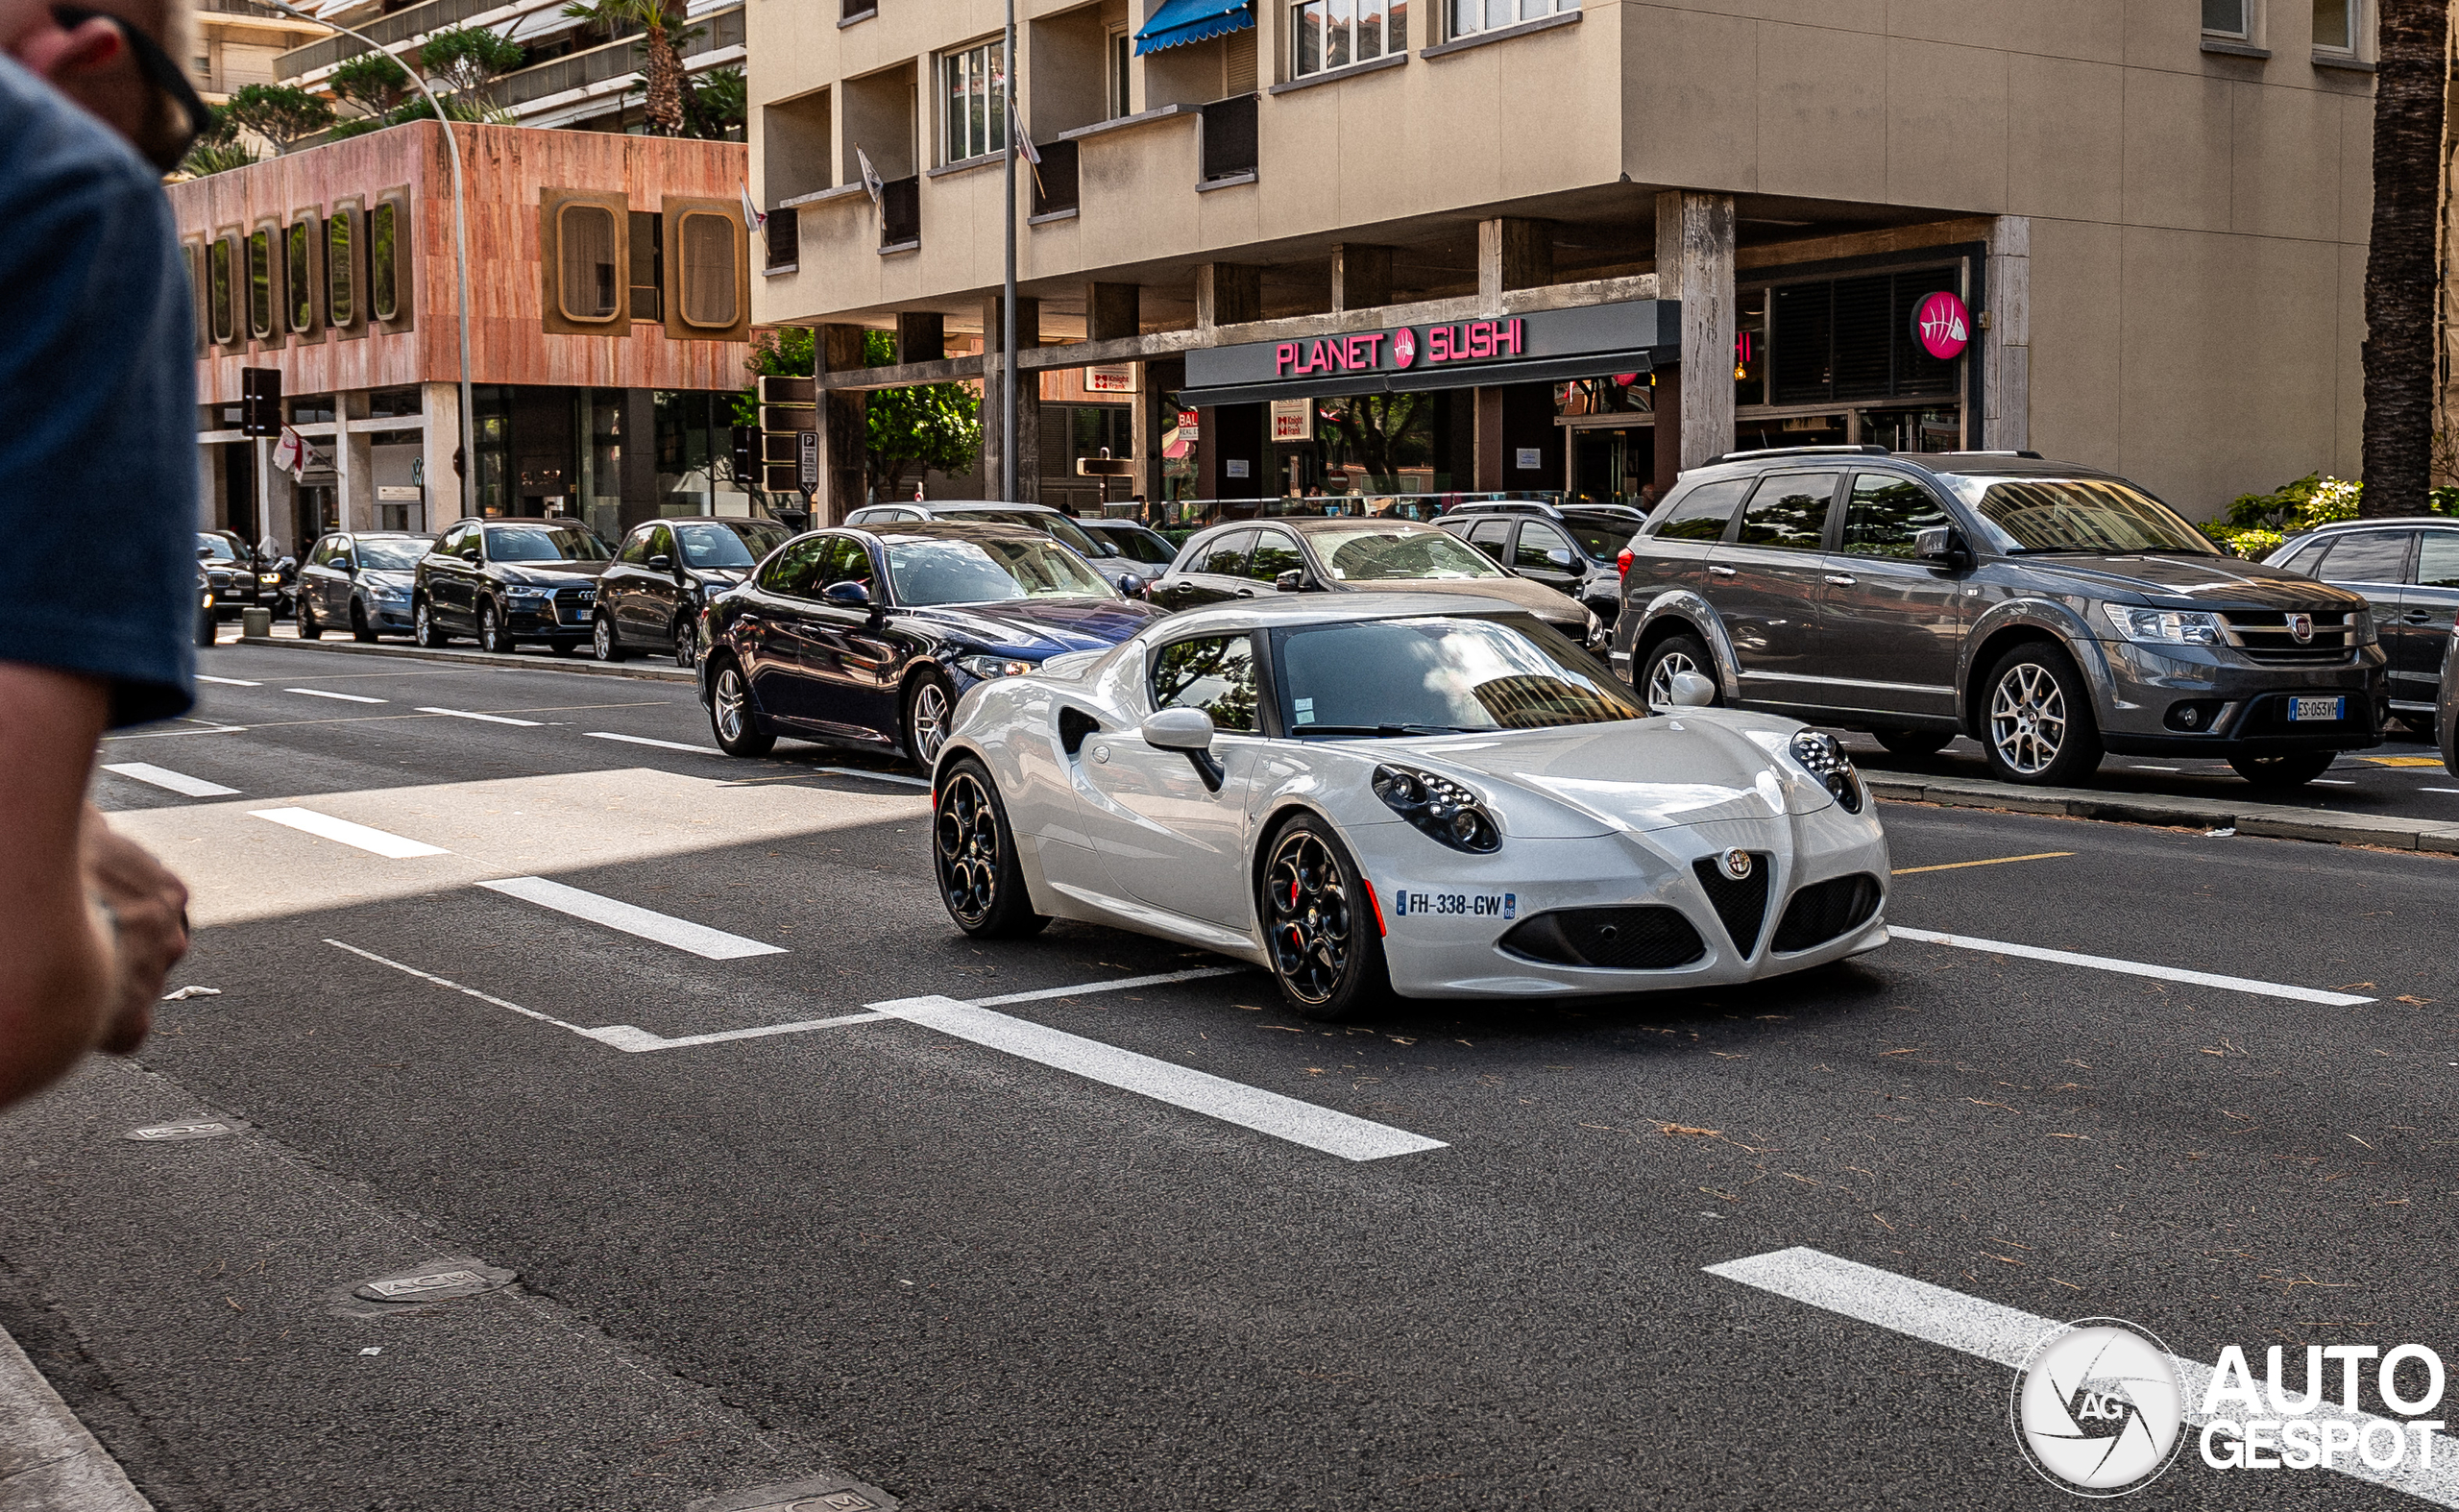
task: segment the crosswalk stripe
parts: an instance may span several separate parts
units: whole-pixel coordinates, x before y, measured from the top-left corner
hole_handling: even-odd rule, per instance
[[[415,712],[519,727],[539,727],[543,722],[491,714],[436,707],[420,706]]]
[[[250,812],[255,817],[391,859],[403,859],[449,854],[447,850],[304,808],[294,807]]]
[[[786,952],[784,948],[741,937],[534,876],[524,876],[482,882],[479,886],[502,894],[712,960],[727,960]]]
[[[141,762],[103,764],[102,769],[191,797],[236,795],[238,790]]]

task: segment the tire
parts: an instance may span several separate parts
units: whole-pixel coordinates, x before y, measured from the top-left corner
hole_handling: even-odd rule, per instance
[[[363,600],[353,597],[351,606],[351,629],[353,641],[371,645],[378,640],[378,633],[369,621]]]
[[[1017,856],[1013,835],[990,775],[979,761],[969,756],[958,759],[934,793],[933,864],[941,900],[958,928],[976,939],[1015,939],[1040,932],[1051,920],[1034,910]]]
[[[946,739],[955,702],[954,690],[944,674],[933,670],[916,676],[907,690],[900,728],[908,756],[927,771],[933,768]]]
[[[1652,714],[1673,713],[1677,707],[1670,702],[1670,679],[1675,673],[1688,671],[1707,678],[1713,684],[1717,682],[1714,661],[1704,645],[1694,635],[1679,634],[1666,638],[1651,648],[1634,684]],[[1722,706],[1721,688],[1711,706]]]
[[[2232,755],[2228,759],[2231,766],[2243,779],[2257,787],[2277,790],[2293,789],[2305,785],[2330,768],[2338,755],[2335,751],[2292,753],[2271,756]]]
[[[493,600],[481,601],[478,614],[478,637],[481,649],[494,654],[509,654],[515,649],[515,644],[504,627],[500,612]]]
[[[611,615],[601,612],[593,617],[591,646],[594,658],[601,663],[616,663],[625,659],[626,654],[621,646]]]
[[[672,659],[677,668],[691,670],[696,667],[699,659],[697,622],[694,618],[687,614],[676,623],[672,640]]]
[[[209,647],[217,644],[218,618],[213,610],[199,608],[193,637],[195,645],[200,647]]]
[[[2029,786],[2055,786],[2085,778],[2099,766],[2103,753],[2088,689],[2071,658],[2052,642],[2034,641],[2013,646],[1998,660],[1984,684],[1983,744],[1993,775],[2000,780]]]
[[[738,665],[729,660],[716,670],[712,682],[710,710],[713,733],[720,748],[732,757],[760,758],[773,748],[775,736],[764,726],[749,698],[747,683]]]
[[[1952,733],[1930,730],[1910,730],[1897,729],[1874,731],[1874,737],[1885,749],[1899,758],[1917,759],[1934,756],[1955,738]]]
[[[323,628],[304,596],[297,602],[296,618],[298,637],[304,641],[316,641],[321,639]]]
[[[2395,713],[2393,717],[2400,725],[2422,742],[2430,744],[2438,744],[2438,717],[2432,714]]]
[[[416,644],[425,648],[443,648],[450,644],[450,638],[436,620],[429,602],[423,598],[415,603],[413,613],[413,637]]]
[[[1346,849],[1327,822],[1304,814],[1275,833],[1258,886],[1258,913],[1276,983],[1290,1008],[1324,1023],[1351,1021],[1382,1006],[1389,996],[1389,977],[1376,910]]]

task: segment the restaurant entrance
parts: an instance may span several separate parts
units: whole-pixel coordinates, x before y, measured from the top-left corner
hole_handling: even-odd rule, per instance
[[[1649,505],[1641,496],[1642,487],[1651,484],[1654,476],[1655,429],[1653,423],[1607,427],[1578,427],[1568,429],[1570,466],[1566,500],[1619,504],[1645,509]]]

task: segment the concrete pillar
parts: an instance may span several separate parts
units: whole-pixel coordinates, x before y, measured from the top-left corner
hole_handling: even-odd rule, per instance
[[[1097,341],[1131,338],[1140,334],[1140,287],[1132,283],[1089,282],[1085,285],[1086,341]]]
[[[828,377],[864,367],[864,329],[859,326],[823,325],[816,331],[816,421],[819,437],[819,489],[815,497],[813,524],[841,524],[848,514],[868,500],[865,494],[866,400],[864,391],[830,389]]]
[[[1260,267],[1225,263],[1200,264],[1196,270],[1197,327],[1201,328],[1250,323],[1262,319]]]
[[[896,317],[896,341],[897,360],[900,364],[942,360],[946,354],[944,317],[939,312],[904,312]]]
[[[1975,317],[1985,328],[1978,332],[1984,413],[1977,429],[1979,447],[1991,450],[2029,450],[2029,344],[2030,221],[2028,217],[1999,216],[1993,222],[1987,245],[1987,277],[1984,306]],[[1968,445],[1977,432],[1972,418],[1966,418]]]
[[[1553,281],[1551,229],[1547,223],[1515,218],[1497,218],[1479,222],[1478,266],[1480,309],[1489,315],[1501,313],[1501,295],[1508,290],[1544,286]]]
[[[1336,313],[1392,304],[1393,249],[1387,246],[1346,244],[1334,246],[1331,262],[1331,310]]]
[[[1504,489],[1504,390],[1497,387],[1474,389],[1473,458],[1474,474],[1472,486],[1474,491],[1493,492]]]
[[[460,394],[457,382],[429,382],[423,385],[424,428],[421,476],[424,488],[425,530],[439,531],[463,516],[462,482],[454,461],[460,443]]]
[[[993,296],[984,301],[984,345],[982,487],[984,499],[997,499],[1002,483],[1000,462],[1004,441],[1002,346],[1005,332],[1001,296]],[[1015,489],[1019,502],[1039,502],[1039,376],[1036,370],[1021,370],[1018,375]],[[1016,305],[1018,351],[1022,353],[1039,346],[1039,300],[1020,297]]]
[[[253,545],[261,545],[270,539],[275,545],[277,558],[291,533],[291,524],[288,520],[289,476],[277,470],[272,461],[272,438],[255,437],[256,496],[254,518],[248,534]]]
[[[377,504],[370,433],[351,430],[352,422],[366,419],[369,405],[366,391],[346,391],[336,395],[336,431],[333,445],[340,516],[343,528],[353,531],[379,529],[383,519]]]
[[[1684,377],[1678,403],[1678,467],[1689,468],[1733,448],[1735,436],[1735,393],[1729,377],[1735,351],[1735,210],[1732,197],[1677,191],[1664,191],[1657,196],[1657,279],[1659,297],[1680,301],[1681,361]],[[1658,439],[1660,456],[1670,435],[1661,411]]]

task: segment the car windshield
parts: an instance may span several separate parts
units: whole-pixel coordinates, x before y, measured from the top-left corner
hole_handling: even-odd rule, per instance
[[[1430,527],[1406,527],[1362,522],[1355,526],[1329,528],[1309,532],[1317,553],[1336,578],[1341,581],[1485,579],[1506,575],[1487,558],[1445,531]]]
[[[1097,542],[1070,519],[1062,514],[1024,510],[967,510],[956,518],[977,521],[987,521],[1023,525],[1045,532],[1088,559],[1113,554],[1111,549]]]
[[[211,560],[219,562],[234,562],[238,560],[238,553],[228,538],[216,534],[200,532],[197,537],[199,547],[208,553]]]
[[[1078,555],[1044,542],[1010,540],[986,541],[928,540],[892,543],[888,548],[888,572],[896,603],[909,606],[982,603],[1030,598],[1118,597]]]
[[[363,569],[411,571],[431,547],[431,538],[361,538],[357,540],[358,560]]]
[[[787,538],[782,527],[770,525],[678,524],[672,528],[685,564],[696,568],[748,568],[771,551]]]
[[[579,525],[543,525],[489,526],[485,528],[487,559],[500,562],[608,561],[610,554],[598,538]]]
[[[1127,558],[1149,564],[1166,565],[1175,560],[1177,552],[1165,538],[1153,531],[1139,527],[1108,526],[1099,531],[1099,538],[1118,548]]]
[[[1643,518],[1630,518],[1569,515],[1562,523],[1581,550],[1594,561],[1612,563],[1644,522]]]
[[[1299,735],[1393,735],[1538,728],[1636,719],[1645,713],[1606,670],[1554,631],[1527,617],[1431,617],[1304,626],[1279,636],[1278,678],[1285,727]]]
[[[1950,475],[1944,480],[2002,539],[1996,544],[2002,551],[2221,554],[2209,540],[2161,501],[2125,482],[2105,478],[2017,478]]]

